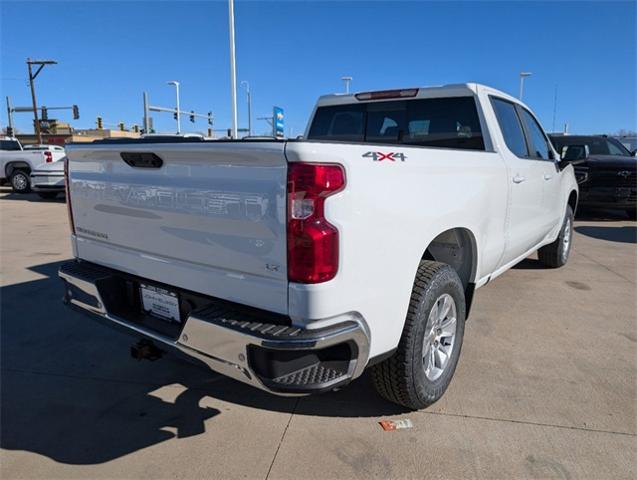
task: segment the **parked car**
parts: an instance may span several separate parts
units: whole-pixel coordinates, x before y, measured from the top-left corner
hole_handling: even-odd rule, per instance
[[[67,304],[144,339],[131,350],[136,358],[157,358],[164,350],[175,349],[234,379],[277,394],[308,394],[342,387],[370,367],[377,390],[387,399],[410,408],[423,408],[440,398],[452,379],[460,353],[465,323],[476,290],[537,250],[546,267],[560,267],[568,261],[578,192],[572,165],[560,160],[535,116],[517,99],[481,84],[462,84],[320,97],[303,140],[236,140],[172,139],[106,140],[68,147],[67,199],[75,260],[60,267]]]
[[[550,137],[558,153],[570,146],[586,146],[588,153],[585,162],[581,162],[574,168],[579,185],[580,195],[579,203],[581,207],[623,209],[631,219],[636,219],[637,203],[637,158],[617,139],[604,136],[559,135],[551,135]]]
[[[32,190],[38,194],[42,199],[53,199],[57,197],[59,193],[64,193],[65,189],[64,168],[64,162],[60,161],[56,161],[51,163],[44,163],[36,167],[32,172],[30,177]]]
[[[19,193],[26,193],[31,190],[30,175],[36,166],[45,163],[52,163],[53,161],[62,159],[64,155],[59,156],[59,152],[55,152],[51,150],[31,149],[23,149],[22,145],[16,138],[10,137],[0,137],[0,184],[10,182],[14,192]]]

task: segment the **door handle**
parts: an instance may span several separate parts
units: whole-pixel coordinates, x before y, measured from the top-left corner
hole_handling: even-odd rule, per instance
[[[549,180],[552,178],[552,175],[548,174],[544,174],[543,178],[548,181]]]
[[[525,177],[522,176],[518,174],[516,174],[512,179],[514,183],[518,184],[523,182],[526,180]]]

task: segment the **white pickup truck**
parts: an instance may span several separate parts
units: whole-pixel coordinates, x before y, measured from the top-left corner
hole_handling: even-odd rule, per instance
[[[341,388],[369,367],[376,387],[385,398],[410,408],[423,408],[440,398],[453,376],[474,291],[539,249],[539,260],[548,267],[561,267],[568,260],[578,191],[572,166],[560,159],[531,111],[513,97],[483,85],[465,84],[320,97],[303,139],[286,141],[210,141],[186,138],[103,141],[68,148],[67,188],[74,260],[60,267],[68,304],[145,339],[131,349],[136,358],[153,358],[172,348],[232,378],[277,394],[306,394]]]
[[[55,162],[64,158],[65,154],[63,148],[58,146],[36,145],[23,147],[18,139],[11,137],[0,137],[0,185],[9,182],[16,193],[28,193],[31,189],[31,182],[30,175],[39,166],[43,164]]]

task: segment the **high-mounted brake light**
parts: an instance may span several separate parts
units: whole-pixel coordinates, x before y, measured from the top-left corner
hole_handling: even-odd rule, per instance
[[[45,161],[47,163],[51,163],[53,160],[52,152],[48,151],[44,151]]]
[[[338,270],[339,260],[339,234],[337,228],[328,222],[324,215],[324,203],[326,198],[342,190],[345,185],[345,174],[342,166],[333,164],[290,163],[288,169],[288,216],[287,235],[288,257],[288,277],[291,282],[310,284],[324,282],[334,278]]]
[[[361,100],[375,100],[382,99],[403,98],[407,98],[414,97],[418,94],[419,90],[418,88],[413,88],[411,89],[406,89],[390,90],[370,92],[366,92],[355,94],[355,98],[360,101]]]
[[[69,160],[68,157],[64,159],[64,173],[65,191],[67,210],[70,227],[72,233],[74,236],[75,232],[74,221],[72,212],[70,190]]]

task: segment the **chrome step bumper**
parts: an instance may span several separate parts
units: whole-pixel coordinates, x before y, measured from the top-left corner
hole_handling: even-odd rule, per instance
[[[361,375],[367,363],[369,352],[369,339],[364,324],[353,318],[328,327],[313,329],[298,328],[281,322],[283,316],[253,309],[212,298],[207,306],[191,311],[184,320],[181,331],[172,336],[147,327],[124,314],[114,314],[113,310],[120,312],[112,293],[113,285],[120,278],[132,278],[127,274],[82,261],[71,261],[60,266],[59,275],[65,282],[64,302],[110,324],[124,329],[131,333],[151,340],[160,348],[172,348],[204,363],[214,371],[270,392],[283,395],[312,393],[330,390],[342,385]]]

